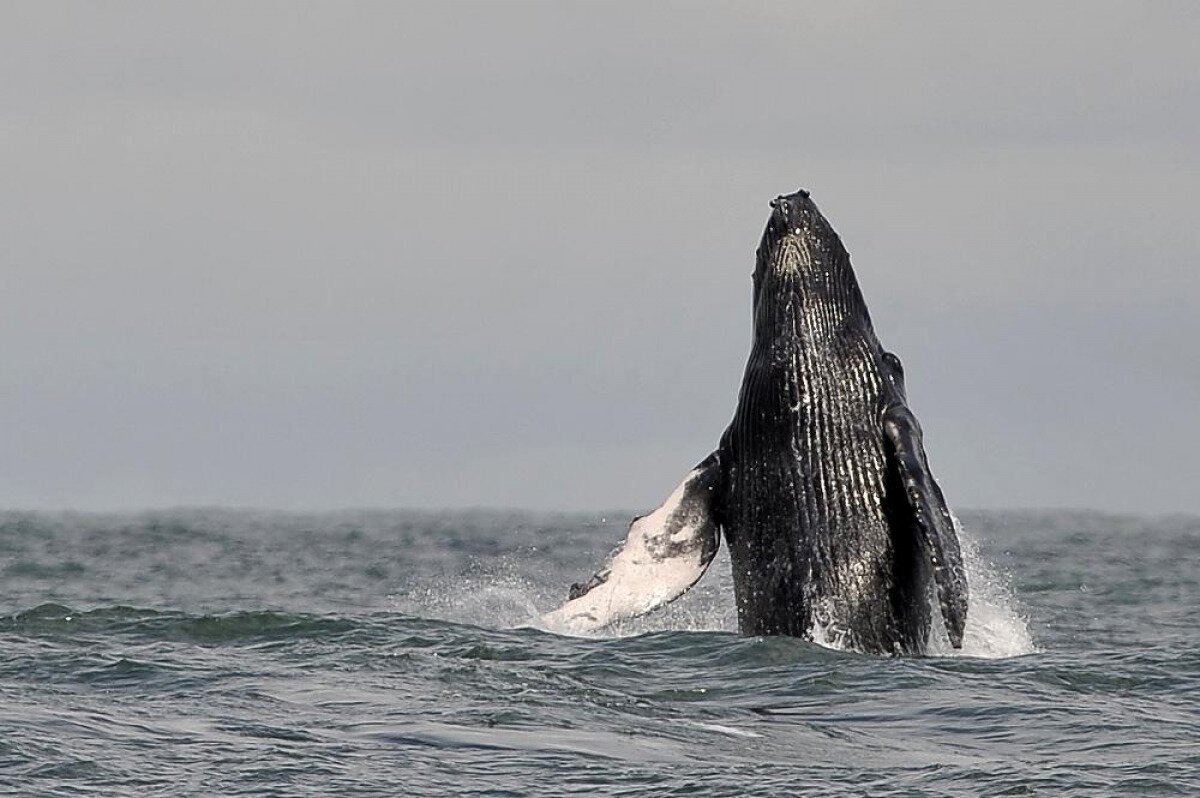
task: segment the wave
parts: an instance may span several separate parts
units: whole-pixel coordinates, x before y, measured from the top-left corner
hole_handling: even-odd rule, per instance
[[[148,609],[119,605],[80,611],[61,604],[47,603],[0,619],[0,633],[58,637],[101,635],[118,635],[147,639],[217,644],[339,635],[363,629],[361,622],[346,618],[272,611],[243,611],[209,615]]]

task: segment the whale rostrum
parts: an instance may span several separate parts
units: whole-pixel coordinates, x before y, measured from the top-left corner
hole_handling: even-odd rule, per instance
[[[931,597],[938,606],[951,646],[961,648],[967,614],[968,588],[956,528],[942,493],[928,466],[919,423],[908,406],[901,362],[879,344],[843,243],[805,191],[777,198],[758,248],[753,281],[753,341],[733,418],[715,451],[694,468],[658,509],[634,520],[624,541],[589,581],[572,587],[568,602],[543,618],[547,625],[580,634],[649,612],[683,594],[702,577],[724,537],[730,553],[740,632],[752,635],[785,635],[836,641],[848,649],[885,654],[923,654],[930,633]]]

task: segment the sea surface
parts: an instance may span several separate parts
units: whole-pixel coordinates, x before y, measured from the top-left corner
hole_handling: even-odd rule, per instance
[[[737,636],[728,560],[722,553],[698,588],[664,611],[593,638],[569,637],[538,627],[538,614],[559,604],[571,582],[588,576],[623,534],[629,514],[555,515],[508,512],[344,512],[305,515],[223,510],[186,510],[118,515],[0,513],[0,795],[11,796],[602,796],[741,796],[1200,795],[1200,518],[1138,518],[1079,512],[961,514],[973,600],[964,651],[951,653],[938,636],[933,657],[884,659],[798,640]]]

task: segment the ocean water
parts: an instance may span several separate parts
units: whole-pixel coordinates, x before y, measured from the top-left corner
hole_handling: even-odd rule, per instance
[[[571,638],[537,627],[537,614],[558,604],[570,583],[588,575],[623,533],[629,517],[498,513],[344,512],[314,515],[198,510],[116,515],[0,513],[0,794],[18,796],[454,796],[1103,795],[1200,795],[1200,519],[1116,517],[1091,513],[963,513],[973,599],[965,649],[922,658],[884,658],[831,649],[801,640],[737,636],[728,562],[722,554],[698,588],[664,611],[594,638]]]

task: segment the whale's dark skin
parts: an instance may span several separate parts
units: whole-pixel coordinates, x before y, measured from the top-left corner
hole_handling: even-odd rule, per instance
[[[957,534],[946,503],[926,461],[919,424],[908,408],[900,360],[880,346],[843,244],[805,191],[777,198],[758,250],[753,287],[754,338],[734,416],[716,451],[697,466],[658,511],[634,521],[628,537],[602,572],[572,589],[570,601],[546,619],[580,632],[651,610],[687,590],[703,574],[723,535],[730,550],[741,633],[819,638],[859,651],[892,654],[923,654],[930,631],[930,595],[934,590],[951,645],[961,647],[967,612],[967,586]]]

